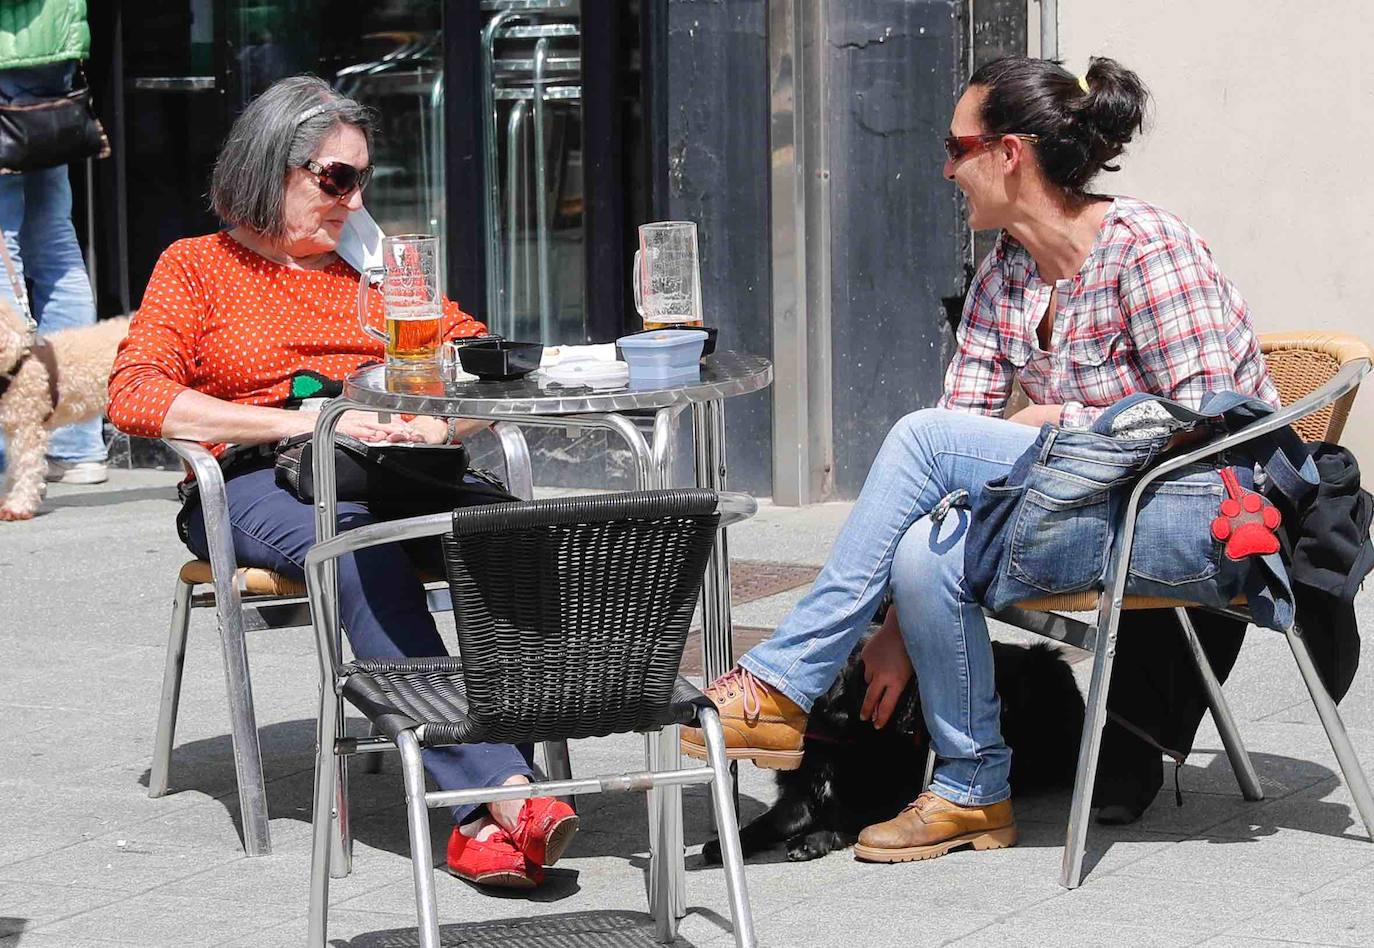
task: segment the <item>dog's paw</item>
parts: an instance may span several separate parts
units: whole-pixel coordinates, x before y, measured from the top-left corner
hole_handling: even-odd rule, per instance
[[[830,830],[821,830],[793,837],[786,842],[786,854],[788,861],[808,861],[822,857],[849,844],[848,840],[840,834]]]
[[[16,509],[8,506],[0,506],[0,521],[19,521],[32,519],[36,511]]]

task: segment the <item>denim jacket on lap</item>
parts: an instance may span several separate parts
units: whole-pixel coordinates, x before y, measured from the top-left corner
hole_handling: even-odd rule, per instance
[[[1268,403],[1232,392],[1210,393],[1197,411],[1160,396],[1138,392],[1111,405],[1088,430],[1068,430],[1047,424],[1010,471],[974,492],[965,550],[966,579],[974,596],[993,611],[1029,598],[1102,588],[1110,551],[1133,483],[1156,462],[1172,435],[1203,424],[1233,432],[1272,412]],[[1226,492],[1217,468],[1201,463],[1178,470],[1145,490],[1138,511],[1126,591],[1223,607],[1243,592],[1257,624],[1281,630],[1293,621],[1293,596],[1284,564],[1278,554],[1232,561],[1209,530]],[[1274,487],[1295,500],[1303,497],[1317,485],[1316,471],[1304,445],[1288,427],[1250,443],[1224,460],[1235,468],[1242,487],[1253,488],[1255,464],[1260,466]]]

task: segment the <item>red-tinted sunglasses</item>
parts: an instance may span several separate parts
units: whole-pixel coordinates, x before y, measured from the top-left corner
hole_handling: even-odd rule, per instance
[[[307,160],[301,167],[316,177],[320,190],[331,197],[340,198],[348,197],[355,189],[365,189],[375,170],[373,164],[361,169],[342,162],[331,162],[324,166],[313,160]]]
[[[948,136],[943,141],[948,156],[951,161],[958,161],[964,157],[989,145],[996,142],[1009,135],[1030,143],[1037,143],[1040,139],[1038,135],[1018,133],[998,133],[994,134],[962,136]]]

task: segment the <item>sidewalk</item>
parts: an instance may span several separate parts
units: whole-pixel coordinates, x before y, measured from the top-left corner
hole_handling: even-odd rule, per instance
[[[0,710],[5,717],[0,785],[0,946],[30,948],[106,946],[298,946],[304,943],[315,703],[313,642],[306,629],[250,633],[249,646],[272,818],[273,854],[252,860],[242,856],[221,664],[212,613],[196,611],[189,644],[170,796],[149,800],[146,785],[174,573],[187,556],[172,532],[175,474],[137,470],[112,472],[111,483],[93,488],[54,487],[41,517],[23,524],[0,524]],[[1177,809],[1167,789],[1136,827],[1090,829],[1087,881],[1073,893],[1057,885],[1068,794],[1015,800],[1023,838],[1017,848],[894,866],[860,865],[846,852],[795,865],[770,852],[748,867],[759,939],[769,946],[1183,945],[1374,944],[1374,847],[1365,836],[1282,637],[1253,631],[1227,689],[1268,797],[1263,803],[1243,802],[1209,720],[1181,777],[1186,806]],[[530,897],[488,896],[440,873],[436,882],[446,945],[645,946],[654,944],[644,899],[647,828],[642,795],[583,797],[583,830],[544,886]],[[417,944],[399,770],[390,763],[380,775],[353,773],[354,873],[331,886],[331,944],[361,948]],[[848,509],[837,504],[798,510],[768,507],[729,536],[734,561],[819,566]],[[723,875],[696,855],[710,831],[706,793],[687,792],[688,907],[679,946],[731,945]],[[1365,644],[1366,669],[1341,707],[1357,750],[1374,770],[1374,647]],[[573,742],[574,772],[634,770],[643,760],[639,738]],[[796,587],[736,605],[737,626],[771,628],[805,587]],[[745,765],[741,772],[742,822],[758,816],[774,798],[770,775]],[[758,569],[750,573],[762,588],[808,572]],[[432,820],[437,855],[447,834],[438,815]],[[1366,592],[1359,605],[1369,631],[1374,599]]]

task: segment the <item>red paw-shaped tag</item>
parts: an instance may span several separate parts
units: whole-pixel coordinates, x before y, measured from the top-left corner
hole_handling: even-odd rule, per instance
[[[1220,472],[1229,496],[1221,503],[1219,515],[1212,521],[1211,532],[1216,539],[1225,542],[1225,553],[1231,560],[1239,560],[1248,556],[1272,554],[1278,551],[1279,543],[1274,531],[1279,525],[1281,518],[1278,510],[1260,495],[1240,486],[1233,468],[1227,467]]]

